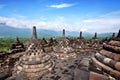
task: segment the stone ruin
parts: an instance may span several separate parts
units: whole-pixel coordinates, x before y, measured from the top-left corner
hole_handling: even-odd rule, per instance
[[[80,37],[76,39],[78,40],[72,40],[74,41],[74,46],[70,44],[73,44],[65,35],[65,31],[63,28],[63,33],[61,38],[58,41],[58,43],[55,39],[51,38],[50,40],[46,40],[44,37],[42,40],[38,40],[37,37],[36,27],[34,25],[33,29],[33,33],[32,37],[26,44],[26,51],[22,53],[23,56],[21,57],[20,55],[16,54],[9,55],[9,58],[8,58],[4,60],[9,62],[4,64],[8,64],[4,66],[5,70],[6,68],[10,66],[10,71],[8,70],[5,71],[4,74],[0,72],[0,79],[2,80],[6,79],[7,80],[119,80],[120,78],[120,54],[119,56],[120,50],[120,29],[116,38],[114,33],[110,40],[104,42],[103,44],[103,48],[100,50],[97,49],[100,48],[102,44],[99,44],[99,41],[97,37],[97,33],[94,34],[96,35],[92,38],[91,43],[87,43],[86,42],[84,38],[83,36],[82,38],[82,32],[80,32]],[[87,44],[90,44],[91,46],[90,50],[87,52],[84,50],[89,48],[85,47],[87,46]],[[85,52],[78,52],[81,54],[76,54],[78,53],[76,52],[80,50],[82,50]],[[17,38],[15,43],[20,43],[18,38]],[[47,50],[51,48],[52,48],[51,51]],[[97,48],[95,49],[93,51],[93,48]],[[86,52],[85,53],[85,54],[82,53]],[[15,65],[14,63],[15,61]]]
[[[37,39],[37,35],[36,26],[33,26],[33,31],[32,40],[36,40]]]
[[[37,45],[33,43],[31,43],[31,44],[28,48],[25,53],[16,64],[14,70],[16,72],[13,72],[17,74],[15,75],[23,75],[27,77],[28,78],[33,78],[37,76],[41,77],[42,76],[46,73],[50,71],[51,71],[54,66],[54,62],[51,60],[51,56],[46,54],[43,50],[43,48],[39,45]]]
[[[42,43],[40,44],[44,46],[44,47],[48,46],[48,43],[44,37],[40,42]]]
[[[115,33],[113,33],[111,38],[110,39],[110,40],[114,40],[115,38]]]
[[[65,36],[65,29],[63,29],[63,33],[62,36],[58,42],[58,43],[54,49],[54,50],[53,54],[58,58],[63,60],[66,59],[75,58],[76,56],[74,49],[70,46],[70,42]]]
[[[49,40],[47,40],[44,38],[41,40],[40,41],[41,44],[44,48],[45,52],[52,52],[54,47],[56,46],[57,42],[56,40],[51,37]]]
[[[48,41],[44,38],[42,40],[38,40],[37,37],[37,35],[36,26],[33,26],[33,30],[32,37],[26,44],[26,50],[31,43],[36,43],[34,44],[40,43],[43,47],[46,53],[47,52],[51,52],[53,49],[52,45],[53,46],[56,45],[57,41],[56,40],[52,38]]]
[[[78,52],[86,48],[86,42],[83,36],[82,37],[82,32],[80,32],[80,34],[79,38],[78,38],[72,43],[72,47],[77,51],[75,52]]]
[[[119,30],[117,37],[114,37],[114,39],[112,39],[106,43],[103,43],[103,49],[98,52],[93,56],[92,57],[92,62],[96,67],[97,69],[98,67],[99,71],[102,71],[104,75],[107,75],[103,77],[109,77],[109,79],[111,75],[114,79],[112,80],[119,80],[120,78],[120,53],[119,55],[120,51],[120,32]]]
[[[90,45],[94,48],[98,48],[100,43],[98,38],[97,37],[97,33],[95,32],[94,36],[91,41]]]
[[[7,52],[0,54],[0,80],[4,80],[6,78],[10,77],[12,75],[12,71],[14,67],[14,63],[19,60],[19,59],[23,54],[24,50],[25,52],[25,48],[23,44],[23,43],[20,42],[18,37],[17,37],[15,42],[12,44],[11,49]]]
[[[48,42],[48,45],[51,46],[56,46],[57,42],[56,39],[55,39],[51,37]]]
[[[25,47],[26,45],[26,49],[32,44],[30,43],[35,43],[36,44],[41,42],[39,40],[38,42],[37,35],[36,26],[33,26],[33,31],[31,39],[27,42],[26,43]]]
[[[34,25],[33,29],[33,33],[32,37],[26,44],[26,50],[23,55],[18,61],[16,61],[14,68],[13,75],[9,78],[7,79],[11,79],[9,80],[14,79],[21,78],[22,80],[25,76],[27,79],[32,78],[39,76],[39,77],[50,71],[54,67],[54,63],[51,59],[51,56],[46,54],[44,49],[43,46],[40,41],[37,40],[37,37],[36,28]],[[18,43],[19,42],[18,38],[16,42]]]
[[[49,52],[53,51],[53,46],[56,44],[52,38],[48,41],[44,38],[40,41],[41,44],[44,48],[45,52]]]
[[[13,43],[9,52],[11,53],[15,53],[25,51],[25,49],[24,44],[20,42],[18,37],[16,37],[16,39],[14,43]]]
[[[120,41],[120,30],[119,30],[116,40],[119,41]]]
[[[80,31],[80,35],[79,40],[80,38],[84,45],[86,42],[84,38],[82,35],[82,31]]]

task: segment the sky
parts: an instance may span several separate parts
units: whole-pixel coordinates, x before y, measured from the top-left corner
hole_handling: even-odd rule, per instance
[[[68,31],[74,31],[81,32],[79,31],[95,33],[94,32],[102,33],[107,32],[118,32],[118,31],[120,28],[120,0],[0,0],[0,23],[4,23],[8,26],[18,28],[31,28],[34,26],[41,29],[47,29],[51,30],[60,31],[63,29],[67,30]]]

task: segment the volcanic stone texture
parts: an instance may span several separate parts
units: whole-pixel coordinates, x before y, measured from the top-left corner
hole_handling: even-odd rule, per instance
[[[40,48],[42,47],[36,46],[35,45],[33,42],[28,48],[25,53],[25,55],[24,55],[20,58],[19,62],[16,63],[15,68],[15,73],[19,75],[22,74],[26,75],[29,79],[30,78],[32,77],[32,78],[36,76],[40,76],[39,77],[48,72],[51,71],[54,66],[54,62],[51,60],[51,56],[50,56],[43,52],[44,51]]]

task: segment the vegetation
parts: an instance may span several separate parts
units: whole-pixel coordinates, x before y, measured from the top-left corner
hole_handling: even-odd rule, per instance
[[[9,51],[10,48],[13,42],[14,43],[15,42],[15,38],[0,38],[0,52],[5,52]],[[19,38],[20,42],[24,43],[24,44],[31,38]],[[85,38],[88,43],[91,39],[91,37],[87,37]],[[70,37],[70,36],[67,38],[73,39],[77,39],[77,37]],[[101,41],[105,39],[102,37],[99,38],[100,42]],[[46,40],[50,39],[50,37],[45,37]],[[58,40],[60,37],[53,37]],[[44,37],[39,37],[39,39],[42,39]]]
[[[15,42],[15,38],[0,38],[0,52],[5,52],[9,51],[10,48],[13,42],[14,43]],[[20,42],[24,43],[24,44],[31,38],[25,38],[21,37],[23,38],[19,38]],[[47,40],[51,38],[49,37],[45,37],[46,40],[47,38]],[[44,38],[42,37],[38,38],[40,39]],[[57,38],[58,40],[58,37]]]
[[[13,42],[14,44],[15,38],[0,38],[0,52],[5,52],[9,51],[9,50],[11,46]],[[20,40],[23,44],[24,43],[29,40],[28,39],[28,38],[20,38]]]
[[[10,46],[13,41],[13,39],[8,38],[10,39],[6,38],[0,38],[0,52],[4,52],[8,51]]]

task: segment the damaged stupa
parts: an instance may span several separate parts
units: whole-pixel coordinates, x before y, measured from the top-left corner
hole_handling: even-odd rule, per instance
[[[115,38],[115,33],[113,33],[111,38],[108,40],[114,40]]]
[[[51,42],[53,41],[49,42],[51,41],[45,39],[44,37],[40,42],[41,44],[44,48],[45,52],[49,52],[53,51],[53,42],[55,41]]]
[[[76,56],[74,49],[70,46],[70,43],[69,38],[68,40],[65,36],[65,29],[63,29],[63,33],[62,36],[58,42],[58,43],[54,49],[54,50],[53,54],[58,58],[63,60],[68,59],[75,58]]]
[[[98,38],[97,37],[97,33],[95,32],[94,36],[91,41],[91,46],[94,48],[98,48],[100,43]]]
[[[98,52],[92,57],[92,61],[95,66],[101,70],[99,71],[103,71],[106,75],[107,74],[108,77],[111,76],[114,78],[116,79],[114,80],[119,80],[120,78],[120,29],[119,32],[117,36],[118,37],[116,37],[113,39],[112,39],[106,43],[103,43],[103,49]]]
[[[43,37],[41,41],[40,41],[43,46],[48,46],[48,43],[46,39],[44,38]]]
[[[11,46],[11,48],[9,52],[12,53],[20,52],[25,51],[25,48],[23,42],[22,44],[17,36],[15,41]]]
[[[50,46],[54,46],[52,47],[56,46],[57,42],[57,40],[56,39],[51,37],[48,42],[49,47]]]

